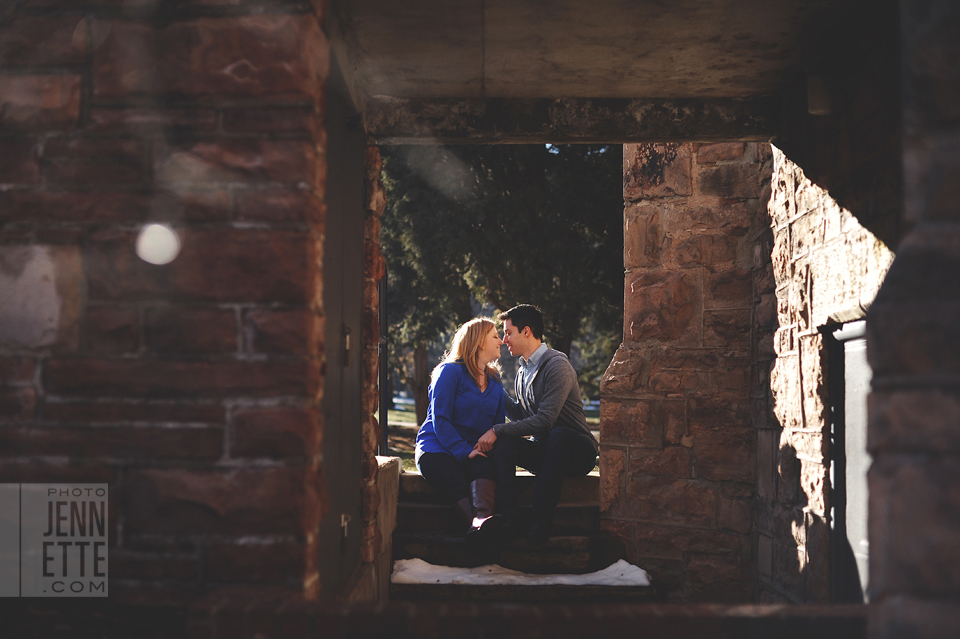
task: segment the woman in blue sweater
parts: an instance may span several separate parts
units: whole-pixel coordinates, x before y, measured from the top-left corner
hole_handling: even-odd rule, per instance
[[[485,318],[476,318],[462,325],[455,334],[451,348],[432,373],[427,416],[418,433],[416,445],[416,464],[422,475],[433,487],[445,495],[470,526],[466,539],[472,543],[482,541],[503,523],[502,516],[494,514],[496,490],[496,472],[491,459],[475,447],[478,439],[494,425],[505,422],[505,395],[497,362],[502,342],[493,321]]]

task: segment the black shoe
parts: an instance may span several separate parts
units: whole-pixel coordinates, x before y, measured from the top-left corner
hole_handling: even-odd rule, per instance
[[[529,527],[526,533],[526,537],[527,541],[535,545],[540,546],[545,545],[550,536],[550,525],[539,522],[533,522]]]

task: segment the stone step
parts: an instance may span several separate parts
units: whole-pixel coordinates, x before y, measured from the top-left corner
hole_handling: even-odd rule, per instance
[[[561,585],[539,586],[515,585],[466,585],[444,584],[402,584],[390,583],[390,599],[397,601],[414,601],[479,602],[574,604],[581,603],[638,603],[663,601],[655,586],[579,586]],[[638,636],[642,634],[642,630],[638,630]]]
[[[399,501],[404,502],[431,503],[445,503],[445,498],[431,487],[419,473],[411,472],[405,472],[400,475],[400,486]],[[560,503],[592,503],[599,502],[599,475],[595,472],[586,476],[566,479],[563,484]],[[518,503],[522,505],[529,505],[532,500],[536,477],[525,471],[517,471],[517,495]]]
[[[606,534],[589,535],[553,536],[543,545],[534,545],[522,537],[513,540],[504,547],[497,563],[503,567],[531,574],[585,574],[606,568],[625,556],[622,539]],[[419,558],[431,564],[471,568],[486,564],[484,555],[466,547],[463,535],[430,533],[404,534],[400,533],[393,536],[393,552],[395,560],[402,559]],[[565,529],[559,528],[555,532],[564,533]]]
[[[396,533],[460,533],[464,531],[465,525],[453,506],[433,503],[422,503],[401,501],[397,507]],[[599,505],[595,502],[590,503],[561,503],[556,509],[553,522],[555,526],[575,529],[581,534],[593,534],[600,531]],[[527,521],[530,517],[530,506],[519,508],[520,521]]]

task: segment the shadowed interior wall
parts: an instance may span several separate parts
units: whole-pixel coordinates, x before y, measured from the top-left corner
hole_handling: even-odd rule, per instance
[[[324,250],[324,148],[322,96],[329,49],[316,14],[299,5],[278,3],[267,16],[250,4],[207,7],[200,18],[191,3],[155,3],[121,13],[107,5],[91,4],[80,12],[57,3],[22,3],[0,28],[0,299],[27,287],[38,304],[0,304],[0,482],[105,482],[110,484],[110,598],[185,603],[214,586],[243,584],[317,596],[317,528],[326,500],[319,456],[324,355],[321,263]],[[139,260],[133,250],[138,227],[145,222],[168,222],[180,236],[183,250],[174,262],[160,267]]]

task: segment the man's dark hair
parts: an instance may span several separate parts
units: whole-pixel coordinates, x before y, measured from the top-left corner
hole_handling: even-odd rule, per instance
[[[544,324],[541,310],[535,306],[527,304],[521,304],[499,314],[498,319],[502,321],[510,320],[515,328],[520,332],[526,327],[530,327],[532,333],[535,338],[542,340]]]

